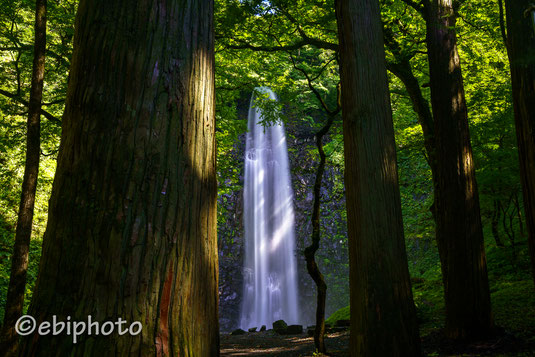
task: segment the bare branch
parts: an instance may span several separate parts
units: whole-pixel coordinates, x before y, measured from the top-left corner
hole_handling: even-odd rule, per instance
[[[0,94],[1,94],[27,107],[29,106],[29,102],[25,100],[18,95],[9,92],[4,90],[0,89]],[[41,115],[42,115],[49,120],[61,125],[61,120],[43,109],[41,109]]]

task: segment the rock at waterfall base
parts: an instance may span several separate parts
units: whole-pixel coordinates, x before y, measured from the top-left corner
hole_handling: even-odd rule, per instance
[[[301,325],[292,325],[288,326],[283,320],[278,320],[273,323],[273,329],[277,334],[282,335],[291,335],[302,334],[303,332],[303,326]]]
[[[348,319],[343,319],[341,320],[337,320],[335,324],[335,327],[349,327],[350,325],[350,320]]]
[[[278,320],[274,322],[273,323],[273,330],[277,333],[282,335],[285,334],[286,331],[288,327],[287,323],[283,320]]]
[[[303,332],[303,326],[301,325],[291,325],[287,327],[286,332],[287,335],[302,334]]]
[[[237,329],[233,331],[229,334],[232,335],[242,335],[246,333],[244,330],[240,329]]]

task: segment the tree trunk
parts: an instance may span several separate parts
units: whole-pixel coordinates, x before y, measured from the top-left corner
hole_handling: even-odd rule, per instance
[[[470,142],[467,113],[460,62],[456,47],[455,14],[451,0],[432,0],[426,4],[427,41],[430,75],[431,100],[434,118],[437,167],[437,188],[435,193],[437,232],[437,240],[441,262],[445,293],[446,315],[446,335],[451,338],[468,338],[487,334],[492,326],[491,308],[477,186]]]
[[[433,189],[434,195],[437,189],[437,171],[436,146],[434,128],[434,120],[428,102],[424,97],[421,90],[417,78],[414,76],[409,59],[400,58],[400,54],[394,52],[397,61],[387,64],[388,70],[402,81],[409,95],[414,110],[418,117],[418,121],[422,129],[424,140],[424,146],[428,164],[431,170]],[[436,231],[436,225],[435,198],[430,208],[435,224]]]
[[[424,140],[424,147],[426,151],[428,163],[432,172],[433,183],[435,182],[436,170],[435,145],[434,122],[428,101],[424,98],[417,79],[414,75],[409,60],[405,59],[396,59],[399,61],[388,64],[388,69],[397,77],[402,81],[408,93],[414,110],[418,117],[418,121],[422,129]]]
[[[11,263],[11,270],[3,325],[1,349],[5,351],[7,355],[15,355],[18,337],[15,331],[15,324],[22,314],[23,310],[27,273],[34,207],[38,176],[40,155],[40,117],[43,87],[45,64],[46,36],[46,18],[47,0],[36,0],[34,55],[27,127],[27,134],[26,161],[15,238]]]
[[[24,340],[23,355],[48,356],[52,350],[55,355],[92,356],[215,356],[219,354],[218,310],[218,277],[216,227],[216,197],[214,93],[213,2],[209,0],[178,0],[126,1],[82,0],[78,7],[74,48],[57,168],[50,201],[49,216],[36,288],[29,312],[38,321],[87,321],[99,322],[125,320],[127,327],[138,320],[142,325],[142,333],[118,335],[118,326],[110,335],[82,333],[74,345],[72,334],[39,335],[35,332]]]
[[[516,192],[513,197],[513,203],[515,207],[517,213],[517,217],[519,226],[520,235],[523,237],[525,237],[523,225],[522,212],[521,206],[519,200],[518,194]]]
[[[316,349],[322,353],[327,353],[324,340],[325,328],[325,312],[327,285],[321,272],[315,260],[315,254],[319,248],[320,234],[320,207],[321,199],[320,194],[323,175],[325,166],[326,158],[323,148],[323,137],[329,130],[333,122],[335,114],[330,114],[327,122],[316,135],[316,143],[320,157],[320,161],[317,168],[314,186],[314,199],[312,215],[312,242],[310,246],[306,247],[304,253],[307,265],[307,271],[314,281],[317,287],[316,323],[314,333],[314,340]]]
[[[510,62],[516,129],[519,153],[521,180],[523,189],[524,205],[528,235],[529,252],[531,257],[533,278],[535,284],[535,114],[535,7],[532,1],[524,0],[505,0],[507,29],[507,48]]]
[[[390,50],[394,56],[395,61],[387,62],[387,69],[399,79],[404,85],[410,98],[414,112],[417,114],[419,124],[421,126],[424,138],[424,146],[427,156],[427,160],[431,170],[432,176],[432,180],[434,187],[436,184],[436,161],[435,152],[436,148],[434,128],[434,121],[428,101],[424,97],[417,79],[414,75],[410,62],[410,58],[402,52],[401,48],[395,37],[395,35],[390,28],[384,26],[384,38],[385,44]]]
[[[491,219],[491,228],[493,236],[498,247],[504,247],[504,245],[500,238],[498,226],[501,213],[501,206],[500,201],[499,199],[495,199],[493,203],[494,206]]]
[[[351,336],[350,349],[352,356],[417,356],[421,355],[418,329],[409,276],[404,239],[397,171],[395,144],[378,0],[337,0],[336,8],[340,46],[342,93],[342,106],[344,126],[345,171],[350,267]]]

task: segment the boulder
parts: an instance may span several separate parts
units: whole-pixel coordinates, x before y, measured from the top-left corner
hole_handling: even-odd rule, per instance
[[[256,332],[257,328],[258,327],[251,327],[253,328],[249,328],[248,331],[249,332]]]
[[[242,335],[247,333],[243,330],[238,328],[238,329],[235,330],[231,332],[231,335]]]
[[[340,332],[348,330],[348,327],[340,326],[333,326],[335,327],[328,328],[326,331],[326,332],[331,333]]]
[[[303,326],[301,325],[289,325],[286,330],[286,334],[290,335],[297,334],[302,334],[303,332]]]
[[[285,334],[288,327],[288,326],[284,320],[278,320],[274,322],[273,323],[273,329],[276,333],[281,334]]]
[[[266,325],[262,325],[260,329],[261,333],[263,331],[266,331]]]
[[[350,325],[350,320],[348,319],[343,319],[341,320],[337,320],[335,324],[335,327],[349,327]]]

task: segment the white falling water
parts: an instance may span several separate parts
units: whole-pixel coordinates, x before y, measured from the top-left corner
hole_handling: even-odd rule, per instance
[[[283,124],[279,123],[266,127],[259,124],[262,111],[254,106],[254,94],[253,92],[248,117],[248,131],[246,139],[244,203],[245,256],[244,273],[244,288],[241,317],[241,328],[260,327],[265,324],[270,329],[273,322],[282,318],[289,324],[298,324],[298,315],[293,202],[293,193],[291,187],[287,147]],[[256,90],[269,94],[269,99],[276,100],[275,94],[268,88],[263,87]]]

